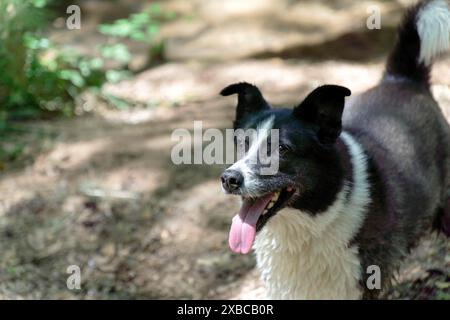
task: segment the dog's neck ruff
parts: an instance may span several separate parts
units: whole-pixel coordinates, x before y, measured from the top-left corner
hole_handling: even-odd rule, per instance
[[[266,225],[257,236],[254,246],[257,258],[257,263],[271,299],[359,299],[363,295],[359,282],[361,278],[361,266],[356,245],[351,245],[351,241],[362,225],[370,199],[369,188],[367,159],[361,146],[349,133],[343,132],[340,137],[347,147],[351,160],[353,175],[353,183],[346,182],[334,201],[326,211],[313,215],[290,208],[283,209],[270,219]]]

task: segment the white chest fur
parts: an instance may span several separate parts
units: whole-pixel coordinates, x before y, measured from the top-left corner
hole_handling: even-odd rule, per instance
[[[292,209],[284,209],[271,218],[267,224],[257,236],[254,246],[257,258],[257,263],[268,291],[269,298],[276,299],[360,299],[362,293],[359,286],[361,267],[356,246],[349,246],[349,242],[361,227],[370,198],[367,177],[367,165],[366,158],[360,145],[348,133],[342,133],[341,137],[348,147],[351,157],[353,169],[353,186],[345,185],[334,202],[326,211],[315,216]]]

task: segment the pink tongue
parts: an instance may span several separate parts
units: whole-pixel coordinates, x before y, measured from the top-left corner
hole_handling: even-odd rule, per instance
[[[263,211],[271,199],[273,194],[267,195],[254,201],[244,200],[239,213],[233,218],[231,228],[229,234],[229,246],[233,252],[245,254],[249,253],[255,238],[256,232],[256,224]]]

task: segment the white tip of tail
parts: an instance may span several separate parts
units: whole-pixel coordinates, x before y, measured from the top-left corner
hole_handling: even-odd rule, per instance
[[[430,65],[433,59],[450,48],[450,12],[449,3],[445,0],[433,0],[426,4],[420,10],[417,17],[417,29],[421,43],[419,62],[422,62],[426,65]]]

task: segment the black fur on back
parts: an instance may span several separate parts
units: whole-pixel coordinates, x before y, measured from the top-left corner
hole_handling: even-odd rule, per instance
[[[390,54],[387,61],[384,79],[386,79],[390,76],[405,78],[422,83],[429,87],[429,81],[430,67],[424,64],[419,62],[420,50],[421,45],[419,36],[416,25],[417,20],[417,16],[423,6],[426,5],[427,1],[421,1],[406,12],[398,29],[396,42],[393,49]]]

